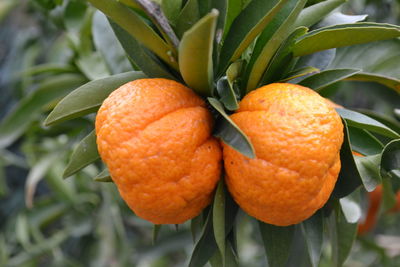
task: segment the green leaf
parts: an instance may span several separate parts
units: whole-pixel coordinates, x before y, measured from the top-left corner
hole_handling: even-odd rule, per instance
[[[378,133],[385,136],[393,138],[400,138],[400,134],[397,133],[388,127],[381,123],[367,116],[357,112],[342,108],[337,108],[336,110],[343,119],[345,119],[349,126],[350,126],[367,130]]]
[[[360,72],[362,70],[356,69],[334,69],[332,70],[326,70],[308,77],[303,80],[299,83],[301,85],[312,89],[316,91],[347,78],[355,74]]]
[[[350,142],[351,144],[352,150],[360,153],[363,155],[375,155],[381,153],[381,152],[383,148],[383,144],[375,137],[370,133],[367,131],[363,129],[351,127],[349,127]]]
[[[153,53],[141,45],[138,41],[122,28],[118,25],[110,21],[110,24],[115,34],[125,51],[129,58],[133,63],[137,67],[150,78],[164,78],[168,79],[177,80],[176,79],[162,62],[155,57]]]
[[[102,11],[105,14],[147,48],[153,52],[171,67],[177,70],[178,66],[177,61],[172,56],[173,49],[141,18],[138,14],[114,0],[86,0],[89,2],[95,7]]]
[[[316,73],[319,73],[320,71],[319,69],[312,67],[302,67],[304,68],[297,69],[293,71],[288,73],[285,78],[277,82],[286,82],[293,79]]]
[[[49,115],[45,121],[45,125],[51,125],[83,116],[95,112],[100,106],[104,100],[113,91],[125,83],[138,79],[145,78],[147,77],[141,72],[128,72],[115,75],[103,79],[92,81],[81,86],[73,91],[60,101],[54,109]]]
[[[387,115],[384,115],[380,113],[375,112],[371,110],[365,109],[357,109],[359,112],[380,122],[399,133],[400,133],[400,122],[394,118]]]
[[[400,26],[376,23],[356,23],[354,24],[344,24],[321,28],[310,32],[307,34],[299,38],[293,50],[294,56],[303,56],[327,49],[347,46],[395,38],[400,36]]]
[[[274,16],[272,20],[265,28],[257,40],[250,60],[246,68],[245,81],[247,82],[246,91],[249,92],[257,87],[271,59],[281,44],[291,32],[293,23],[304,6],[307,0],[288,0],[279,12]]]
[[[180,13],[175,27],[178,37],[181,37],[184,33],[186,31],[192,27],[200,18],[200,14],[198,1],[196,0],[187,0],[187,1]]]
[[[104,59],[108,69],[111,74],[116,74],[129,71],[131,70],[131,66],[121,45],[116,39],[114,35],[113,31],[105,15],[100,12],[101,11],[96,11],[93,17],[92,31],[94,44],[95,44],[97,51],[99,51]]]
[[[269,65],[267,69],[264,74],[260,83],[262,85],[271,83],[279,80],[285,77],[288,73],[290,64],[293,59],[292,51],[296,41],[299,37],[303,35],[307,32],[307,28],[301,27],[293,31],[286,40],[282,43],[280,47],[271,60]]]
[[[341,198],[346,196],[353,192],[357,188],[362,184],[362,181],[355,162],[350,143],[349,134],[349,130],[346,121],[343,120],[344,128],[344,140],[340,152],[341,165],[341,169],[333,192],[333,196],[337,198]]]
[[[199,94],[205,96],[210,96],[213,86],[213,61],[212,56],[215,31],[218,16],[218,12],[215,8],[207,15],[197,22],[194,26],[184,33],[179,48],[179,65],[182,76],[188,86],[194,90]]]
[[[382,180],[383,193],[382,196],[382,203],[381,205],[384,212],[390,212],[391,209],[395,206],[397,202],[396,193],[393,188],[392,182],[390,178],[383,177]]]
[[[204,224],[203,214],[205,214],[205,211],[204,211],[191,220],[190,227],[193,242],[196,242],[198,239],[198,234],[201,233],[203,228]]]
[[[305,238],[309,257],[313,267],[318,267],[322,251],[323,243],[323,231],[324,226],[323,219],[321,211],[317,211],[313,216],[306,220],[301,223],[303,234]]]
[[[376,82],[393,89],[400,93],[400,80],[398,79],[382,75],[370,73],[361,72],[347,78],[347,80],[356,81],[372,82]]]
[[[281,227],[263,223],[264,222],[259,221],[259,226],[267,257],[269,267],[277,267],[284,266],[287,261],[289,257],[289,252],[292,242],[294,236],[295,228],[294,226]]]
[[[300,14],[295,23],[295,26],[298,27],[302,26],[309,27],[313,25],[322,19],[332,11],[347,1],[345,0],[327,0],[308,7],[303,10]]]
[[[381,159],[381,155],[379,153],[378,155],[364,156],[366,157],[354,156],[355,160],[358,171],[360,174],[363,184],[365,188],[368,192],[372,192],[381,182],[381,177],[379,168]]]
[[[222,262],[222,266],[225,266],[225,235],[226,237],[225,228],[225,191],[223,179],[220,179],[217,189],[215,193],[212,211],[213,211],[213,227],[215,240],[221,255]]]
[[[381,172],[383,177],[398,178],[400,179],[400,139],[396,139],[398,140],[394,140],[386,145],[382,153],[381,164],[381,168],[380,172]]]
[[[41,113],[44,106],[68,93],[74,88],[85,82],[86,80],[83,76],[75,74],[64,74],[50,77],[42,82],[37,89],[22,99],[17,105],[0,123],[0,148],[6,147],[14,142],[19,137],[20,137],[29,126]]]
[[[221,98],[220,99],[220,103],[221,101],[227,110],[233,111],[237,110],[239,107],[238,100],[237,102],[237,97],[234,90],[233,85],[228,79],[225,75],[217,81],[217,90],[218,94]]]
[[[357,227],[356,223],[352,224],[348,223],[345,218],[341,210],[342,209],[336,209],[335,212],[332,212],[329,218],[328,225],[332,248],[332,255],[334,266],[338,267],[342,266],[344,262],[350,253],[353,243],[356,237]]]
[[[236,18],[233,22],[221,49],[220,58],[220,62],[218,68],[218,76],[220,76],[224,73],[230,62],[237,60],[241,56],[243,52],[263,30],[265,27],[273,18],[288,0],[273,0],[269,1],[261,0],[253,0],[248,5]]]
[[[153,234],[152,241],[153,245],[156,243],[159,233],[160,230],[162,225],[158,225],[154,224],[153,227]]]
[[[93,178],[95,180],[93,181],[100,182],[113,182],[113,181],[111,177],[108,169],[106,168]]]
[[[73,152],[69,162],[63,174],[63,178],[66,178],[72,175],[88,165],[99,159],[99,156],[97,148],[96,140],[96,136],[94,131],[93,131],[85,137],[81,141],[78,145]]]
[[[213,98],[207,98],[212,107],[216,109],[221,116],[222,114],[221,123],[217,123],[218,127],[214,135],[221,138],[223,142],[230,146],[234,149],[246,156],[250,158],[254,158],[255,154],[253,146],[247,136],[240,129],[229,117],[225,112],[221,103],[217,100]]]
[[[343,213],[345,218],[348,223],[356,223],[360,220],[361,216],[361,208],[358,203],[360,200],[357,201],[350,196],[354,195],[356,193],[360,193],[357,191],[354,192],[349,196],[340,199],[339,202]]]
[[[208,215],[200,238],[196,244],[194,249],[188,266],[191,267],[195,267],[204,266],[213,255],[217,248],[217,245],[213,234],[212,215],[212,211],[211,209]]]
[[[175,26],[180,12],[181,10],[182,0],[163,0],[161,4],[161,7],[165,15],[168,19],[171,25],[174,26]]]

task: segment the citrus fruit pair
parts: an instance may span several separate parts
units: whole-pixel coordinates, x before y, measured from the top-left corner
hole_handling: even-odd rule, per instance
[[[221,150],[218,141],[212,136],[213,120],[202,99],[189,89],[179,83],[164,79],[142,79],[125,84],[111,94],[103,103],[96,118],[96,133],[99,152],[123,198],[132,210],[139,216],[156,224],[181,223],[196,216],[210,203],[215,186],[221,175]],[[340,168],[339,152],[343,139],[343,127],[339,115],[323,98],[310,89],[292,84],[271,84],[251,92],[241,101],[239,110],[230,117],[250,139],[255,149],[256,158],[250,159],[226,144],[222,144],[227,187],[241,208],[254,217],[267,223],[284,226],[297,223],[309,217],[327,201],[334,187]]]

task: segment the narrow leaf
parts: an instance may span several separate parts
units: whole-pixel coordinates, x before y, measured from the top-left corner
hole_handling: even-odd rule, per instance
[[[93,181],[100,182],[113,182],[112,178],[111,177],[107,168],[105,168],[105,169],[98,174],[98,175],[93,178],[95,180]]]
[[[400,179],[400,140],[398,139],[387,144],[384,149],[382,153],[381,164],[381,169],[380,171],[384,177],[396,178]]]
[[[362,72],[361,72],[347,78],[347,80],[355,81],[376,82],[393,89],[400,93],[400,79],[395,78],[377,74]]]
[[[350,142],[351,144],[352,150],[362,154],[363,155],[375,155],[381,153],[381,152],[383,148],[383,144],[375,137],[367,131],[363,129],[351,127],[349,127]]]
[[[161,2],[161,7],[165,15],[168,19],[171,25],[174,26],[175,26],[180,12],[181,10],[182,0],[165,0]]]
[[[45,121],[45,125],[50,125],[86,115],[96,111],[100,106],[105,98],[107,98],[110,93],[122,85],[130,81],[147,77],[141,72],[128,72],[108,77],[103,79],[92,81],[83,85],[72,92],[59,102],[52,112],[49,115]]]
[[[162,62],[156,58],[152,52],[144,47],[133,37],[121,27],[110,20],[110,24],[115,34],[129,58],[133,63],[137,67],[145,74],[150,78],[165,78],[169,79],[176,80],[176,79]]]
[[[216,125],[220,126],[216,130],[215,136],[221,138],[223,142],[230,146],[234,149],[246,156],[250,158],[254,158],[255,154],[254,149],[249,139],[229,117],[225,112],[221,103],[217,100],[213,98],[208,98],[209,103],[216,109],[221,116],[222,114],[221,123]]]
[[[363,129],[378,133],[388,137],[395,138],[400,138],[400,134],[397,133],[388,127],[381,123],[367,116],[357,112],[342,108],[338,108],[336,109],[340,116],[347,121],[348,125],[354,127]]]
[[[360,72],[362,70],[356,69],[335,69],[333,70],[326,70],[308,77],[301,81],[299,84],[303,86],[308,87],[316,91],[347,78],[355,74]]]
[[[78,145],[73,152],[69,162],[63,174],[63,178],[67,178],[98,159],[99,157],[96,141],[96,136],[94,131],[93,131],[85,137]]]
[[[276,52],[262,78],[260,84],[268,84],[279,80],[285,77],[290,70],[289,67],[293,59],[292,50],[295,43],[298,38],[303,35],[307,32],[307,28],[301,27],[293,31],[289,36],[281,45],[277,52]]]
[[[277,13],[284,5],[289,0],[272,0],[268,1],[262,0],[253,0],[248,5],[236,18],[233,22],[221,49],[220,62],[218,69],[218,76],[222,75],[228,66],[230,62],[233,62],[241,56],[243,52],[263,30],[266,25],[270,22]]]
[[[213,227],[215,240],[217,244],[221,256],[222,262],[222,266],[225,266],[225,235],[226,237],[225,228],[225,192],[223,179],[220,179],[214,198],[213,207],[212,209],[213,213]]]
[[[351,224],[347,222],[341,210],[342,209],[336,209],[335,212],[332,212],[328,223],[332,247],[332,255],[334,266],[338,267],[342,266],[344,262],[347,258],[350,253],[352,246],[356,236],[357,228],[357,223]]]
[[[153,52],[171,67],[177,70],[178,66],[177,61],[172,57],[173,49],[147,24],[138,14],[114,0],[86,0],[89,2],[95,7],[102,11],[106,15],[130,34],[142,44]]]
[[[342,4],[347,1],[345,0],[327,0],[313,5],[306,8],[301,12],[295,23],[295,26],[298,27],[302,26],[309,27],[313,25],[322,19],[332,11],[336,8]]]
[[[309,257],[313,267],[318,267],[322,251],[323,243],[323,231],[324,226],[323,219],[321,211],[317,211],[313,216],[306,220],[302,222],[301,227],[302,225],[302,230],[306,241],[308,252]]]
[[[249,92],[257,87],[271,59],[281,44],[291,32],[293,23],[304,6],[307,0],[288,0],[281,10],[276,14],[272,20],[266,27],[258,38],[250,60],[246,68],[245,80],[247,81],[246,91]]]
[[[39,86],[36,90],[22,99],[17,105],[3,120],[0,124],[0,148],[3,148],[9,145],[22,135],[32,122],[39,116],[42,111],[43,106],[66,95],[68,93],[73,89],[87,81],[83,76],[75,74],[65,74],[51,77],[45,80]]]
[[[198,93],[204,96],[210,96],[213,85],[213,62],[212,58],[213,46],[215,31],[218,16],[218,12],[215,8],[207,15],[200,20],[189,30],[184,33],[179,48],[179,62],[181,74],[187,85]]]
[[[327,49],[347,46],[395,38],[400,36],[400,26],[376,23],[356,23],[354,24],[344,24],[321,28],[310,32],[307,34],[299,38],[293,50],[294,56],[303,56]]]
[[[302,67],[304,68],[297,69],[293,71],[288,73],[285,78],[279,81],[280,82],[286,82],[292,80],[296,78],[302,77],[307,75],[307,76],[315,73],[319,73],[320,71],[319,69],[312,67]]]
[[[187,0],[185,5],[181,11],[177,20],[175,30],[178,36],[178,37],[182,37],[185,31],[186,31],[192,27],[200,18],[199,4],[197,0]]]
[[[284,266],[287,261],[289,257],[289,252],[292,242],[294,236],[295,228],[294,226],[280,227],[263,223],[259,221],[259,226],[262,238],[266,252],[268,262],[270,267],[277,267]]]
[[[341,168],[333,193],[333,196],[337,198],[341,198],[346,196],[353,192],[357,188],[362,184],[362,181],[359,173],[352,153],[352,149],[350,144],[349,133],[348,127],[346,121],[343,120],[344,128],[344,141],[340,150]]]
[[[235,92],[233,87],[233,83],[229,82],[228,78],[224,75],[222,78],[217,81],[217,91],[219,96],[221,97],[220,100],[224,105],[227,110],[233,111],[238,110],[239,106]]]
[[[340,12],[332,12],[332,13],[325,17],[322,21],[318,23],[317,28],[325,27],[334,25],[343,24],[347,24],[354,23],[365,20],[368,16],[369,15],[347,15]]]
[[[379,153],[378,155],[364,156],[366,157],[355,156],[355,160],[358,171],[360,174],[363,183],[365,188],[368,192],[372,192],[381,182],[381,177],[379,168],[381,159],[381,155]]]
[[[214,236],[213,232],[212,219],[212,210],[209,213],[199,240],[196,244],[189,263],[188,267],[195,267],[204,266],[213,255],[217,248],[217,245]]]

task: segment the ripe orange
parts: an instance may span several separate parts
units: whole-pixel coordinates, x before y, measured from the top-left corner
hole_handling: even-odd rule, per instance
[[[280,226],[284,226],[298,223],[306,219],[325,204],[335,185],[340,168],[340,157],[339,153],[343,140],[343,127],[341,119],[335,110],[325,99],[310,89],[294,84],[275,83],[260,88],[248,94],[241,102],[238,111],[230,117],[243,130],[250,139],[255,149],[256,158],[250,159],[236,151],[227,145],[223,143],[223,154],[228,188],[236,201],[247,213],[264,222]]]
[[[117,186],[122,197],[128,205],[138,216],[157,224],[174,224],[181,223],[198,215],[204,207],[210,203],[212,193],[220,176],[221,166],[221,151],[218,141],[211,136],[213,120],[202,99],[189,89],[174,81],[163,79],[141,79],[125,84],[111,94],[103,103],[96,117],[96,130],[98,150],[102,159],[106,164],[113,180]]]

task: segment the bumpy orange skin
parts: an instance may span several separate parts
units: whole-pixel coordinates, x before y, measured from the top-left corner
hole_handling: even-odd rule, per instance
[[[256,158],[251,159],[244,156],[227,145],[223,143],[223,156],[227,175],[226,180],[229,190],[238,204],[250,215],[264,222],[280,226],[285,226],[298,223],[308,218],[326,203],[334,187],[341,166],[339,153],[343,140],[343,126],[339,116],[331,105],[315,92],[307,88],[296,85],[275,83],[265,86],[251,92],[241,101],[239,110],[231,116],[232,120],[243,130],[250,139],[255,149]]]
[[[220,176],[222,155],[218,141],[211,136],[213,124],[212,116],[205,106],[204,101],[188,88],[174,81],[163,79],[142,79],[125,84],[111,94],[103,103],[96,117],[96,131],[98,148],[101,158],[106,164],[113,180],[117,186],[122,197],[133,211],[140,217],[157,224],[176,224],[181,223],[198,215],[211,201],[211,195]]]

